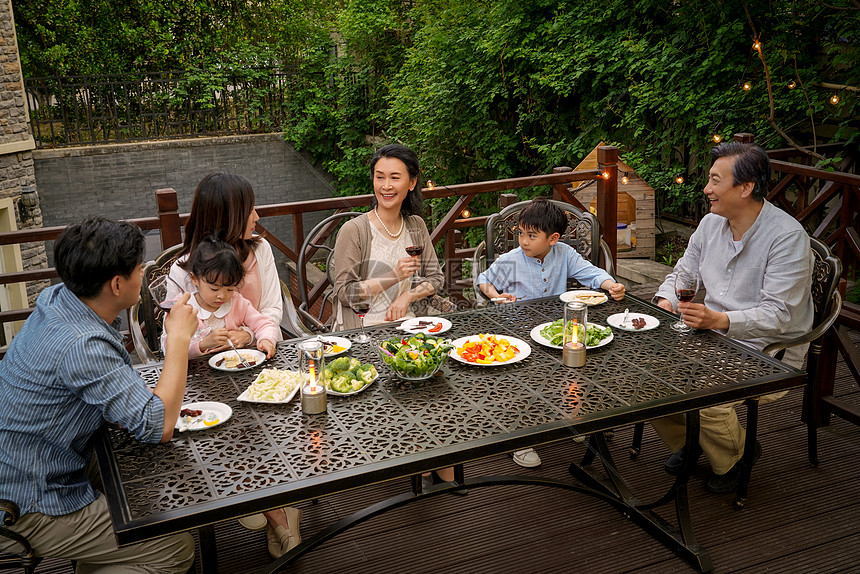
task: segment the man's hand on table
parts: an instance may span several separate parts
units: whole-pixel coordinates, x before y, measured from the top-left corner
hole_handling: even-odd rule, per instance
[[[657,301],[657,306],[671,313],[675,313],[674,309],[671,302],[665,298],[659,298]]]

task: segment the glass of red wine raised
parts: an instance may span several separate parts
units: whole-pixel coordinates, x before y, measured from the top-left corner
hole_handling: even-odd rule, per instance
[[[353,311],[360,319],[361,333],[355,337],[355,341],[362,344],[369,343],[372,339],[364,332],[364,317],[369,310],[371,305],[371,297],[368,291],[359,283],[355,283],[347,290],[347,298],[350,306]]]
[[[414,257],[418,257],[423,253],[424,247],[424,239],[422,230],[418,229],[408,229],[407,244],[406,250],[409,256]],[[421,282],[420,272],[416,271],[413,276],[412,281],[413,285]]]
[[[676,275],[674,287],[676,296],[680,302],[690,302],[695,296],[699,287],[699,278],[698,273],[691,273],[682,271]],[[692,329],[684,323],[683,314],[681,311],[679,321],[671,325],[673,329],[680,332],[688,332]]]

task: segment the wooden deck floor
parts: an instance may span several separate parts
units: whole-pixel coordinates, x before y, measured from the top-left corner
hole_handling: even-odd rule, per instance
[[[548,573],[683,573],[696,571],[609,506],[582,494],[523,485],[473,489],[465,498],[444,494],[389,512],[336,537],[309,554],[285,571],[295,574],[481,573],[494,574]],[[709,471],[704,457],[690,484],[690,501],[698,542],[710,552],[716,573],[805,573],[858,572],[860,553],[860,428],[837,418],[819,433],[821,465],[813,469],[806,460],[806,427],[800,423],[800,389],[760,409],[760,440],[764,453],[754,469],[746,509],[737,512],[732,506],[733,496],[709,494],[702,485]],[[668,452],[648,426],[643,451],[635,462],[626,455],[633,429],[619,429],[610,445],[620,469],[644,500],[652,500],[669,485],[670,477],[661,470]],[[304,510],[303,533],[307,536],[358,509],[409,489],[407,480],[368,487],[300,505]],[[268,561],[264,532],[246,532],[232,520],[217,527],[219,567],[222,574],[254,572]],[[581,458],[585,447],[570,440],[538,449],[544,463],[539,469],[522,469],[506,455],[466,465],[467,478],[487,474],[529,474],[565,477],[570,460]],[[843,364],[837,372],[837,389],[860,402],[860,393]],[[68,564],[45,560],[38,572],[68,573]],[[673,522],[670,509],[661,513]]]

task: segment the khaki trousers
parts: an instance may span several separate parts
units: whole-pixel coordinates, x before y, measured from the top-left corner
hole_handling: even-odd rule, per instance
[[[123,574],[130,573],[153,574],[185,574],[194,562],[194,544],[192,538],[187,532],[119,548],[116,543],[105,496],[100,494],[96,501],[79,511],[63,516],[50,516],[39,513],[31,513],[24,516],[11,528],[27,538],[38,556],[60,558],[77,561],[76,574]],[[20,546],[0,538],[0,550],[12,553],[20,553]]]
[[[734,407],[741,402],[736,402],[703,409],[699,411],[700,419],[699,443],[715,474],[722,475],[729,471],[744,454],[745,430],[740,424]],[[652,426],[673,454],[685,445],[686,431],[686,418],[683,413],[650,421]],[[760,397],[760,404],[766,404],[784,396],[788,391],[784,391]]]

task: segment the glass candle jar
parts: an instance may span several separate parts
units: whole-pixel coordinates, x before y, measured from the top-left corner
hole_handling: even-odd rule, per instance
[[[318,414],[327,411],[327,399],[324,372],[324,360],[323,343],[317,339],[309,339],[298,344],[299,356],[299,370],[302,376],[301,397],[301,404],[303,412],[307,414]]]
[[[587,305],[579,301],[571,301],[566,304],[564,312],[564,320],[562,362],[565,366],[580,367],[585,364],[586,354],[587,312]]]

